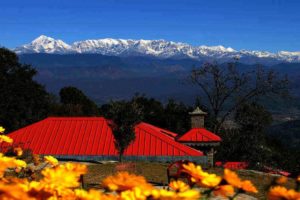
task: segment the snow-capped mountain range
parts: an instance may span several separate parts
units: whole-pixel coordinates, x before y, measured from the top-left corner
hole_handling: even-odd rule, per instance
[[[98,54],[114,56],[152,56],[160,58],[190,58],[200,60],[209,60],[226,61],[231,60],[234,58],[239,58],[241,62],[253,63],[260,62],[265,64],[283,62],[300,62],[300,52],[295,52],[281,51],[277,53],[273,53],[265,51],[252,51],[244,50],[238,51],[233,49],[233,48],[221,46],[192,46],[188,44],[162,40],[147,40],[117,39],[105,38],[107,39],[87,40],[74,42],[73,44],[68,44],[60,40],[41,35],[30,43],[16,48],[14,50],[17,54],[38,53],[61,54],[74,54],[78,53],[83,54]]]

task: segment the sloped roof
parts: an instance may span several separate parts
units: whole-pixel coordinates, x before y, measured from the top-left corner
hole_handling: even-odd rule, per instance
[[[102,117],[50,117],[43,120],[18,130],[8,135],[14,139],[14,143],[22,145],[23,148],[27,149],[31,149],[33,153],[47,155],[79,155],[116,156],[118,153],[114,145],[114,139],[111,128],[109,127],[108,120]],[[138,156],[202,156],[203,153],[187,146],[177,142],[170,136],[159,131],[159,128],[146,123],[140,123],[135,127],[136,139],[125,151],[123,155]]]
[[[143,123],[143,126],[146,126],[154,130],[155,131],[165,134],[172,137],[173,138],[175,138],[178,134],[165,129],[160,128],[156,126],[146,123]]]
[[[221,138],[215,134],[209,131],[204,128],[194,128],[189,131],[181,136],[177,138],[177,141],[182,142],[199,142],[197,143],[204,142],[220,142],[221,140]]]
[[[128,148],[125,153],[129,155],[146,155],[157,156],[161,155],[172,156],[200,156],[204,154],[199,151],[182,144],[175,141],[174,138],[159,131],[151,125],[146,123],[141,123],[136,126],[135,132],[136,130],[136,140]]]

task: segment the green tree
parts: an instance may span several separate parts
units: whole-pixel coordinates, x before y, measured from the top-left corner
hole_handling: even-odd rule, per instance
[[[115,140],[115,146],[118,151],[119,155],[119,161],[122,161],[122,159],[124,152],[129,145],[134,141],[135,137],[135,125],[141,121],[141,112],[136,103],[134,102],[119,101],[117,102],[110,102],[109,106],[106,106],[107,110],[106,117],[112,120],[112,122],[110,125],[113,131],[113,133]]]
[[[80,90],[75,87],[68,86],[70,87],[65,87],[61,89],[59,94],[60,96],[60,101],[62,104],[59,109],[58,113],[59,115],[72,116],[94,116],[99,114],[98,108],[96,104],[91,100]]]
[[[165,125],[164,127],[169,130],[170,130],[179,134],[183,134],[189,130],[191,126],[189,112],[193,109],[189,107],[180,102],[176,102],[175,100],[171,99],[169,99],[167,104],[166,105],[164,111]]]
[[[18,56],[13,52],[5,48],[0,48],[0,94],[1,92],[0,101],[0,125],[5,126],[8,132],[12,131],[24,126],[40,120],[46,117],[48,113],[49,109],[50,100],[49,95],[46,91],[44,87],[32,79],[38,72],[29,65],[21,64],[18,59]]]
[[[165,125],[164,112],[164,108],[161,102],[153,98],[148,98],[144,95],[136,94],[130,101],[131,104],[135,104],[137,108],[140,112],[140,116],[143,121],[160,127],[164,127]]]
[[[122,105],[126,104],[130,105],[134,105],[135,109],[139,111],[139,119],[141,119],[145,122],[174,132],[180,134],[184,133],[190,129],[190,117],[188,113],[194,109],[182,103],[171,99],[164,105],[159,101],[153,98],[149,98],[143,95],[136,94],[131,100],[127,101],[116,101],[112,103]],[[102,105],[100,109],[102,115],[108,118],[111,118],[110,110],[113,108],[111,103]]]
[[[272,122],[272,117],[270,113],[262,106],[256,103],[249,103],[241,105],[238,109],[235,116],[235,120],[239,127],[238,129],[224,130],[220,133],[223,140],[219,149],[218,150],[218,159],[222,158],[226,160],[237,161],[246,161],[250,163],[251,167],[257,167],[257,164],[265,164],[273,166],[277,165],[275,157],[279,157],[278,151],[273,147],[271,142],[268,139],[266,135],[266,129]]]

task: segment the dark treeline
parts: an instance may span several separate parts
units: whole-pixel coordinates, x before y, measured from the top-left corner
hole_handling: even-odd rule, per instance
[[[56,102],[52,102],[51,108],[49,111],[49,116],[102,116],[108,119],[115,119],[117,115],[124,115],[124,117],[132,117],[125,114],[128,113],[133,109],[137,110],[134,114],[138,116],[138,120],[146,122],[175,132],[179,134],[183,134],[190,129],[190,119],[188,113],[192,111],[194,107],[185,105],[181,102],[178,102],[170,98],[167,103],[163,104],[159,101],[153,98],[149,98],[145,95],[137,94],[129,100],[109,101],[111,102],[98,106],[81,91],[75,87],[69,86],[61,89],[60,92],[60,100]],[[123,111],[121,112],[115,110],[117,110]]]
[[[189,113],[197,106],[208,113],[205,123],[206,128],[220,135],[223,141],[217,150],[217,160],[224,161],[248,161],[252,168],[260,168],[264,166],[270,166],[287,170],[296,174],[300,169],[299,163],[300,157],[300,152],[294,149],[290,149],[282,145],[281,142],[267,133],[268,128],[272,125],[272,116],[257,100],[260,96],[272,93],[283,94],[285,90],[285,80],[277,79],[273,72],[266,73],[259,71],[254,72],[256,78],[254,87],[249,86],[253,81],[247,73],[241,74],[235,70],[232,64],[228,65],[228,69],[224,70],[220,69],[218,65],[206,65],[201,68],[193,70],[191,77],[192,82],[198,85],[206,93],[209,100],[209,106],[202,105],[201,100],[195,98],[195,105],[189,106],[172,99],[164,104],[157,100],[138,93],[129,100],[112,101],[102,105],[98,105],[90,99],[80,89],[70,86],[65,87],[60,90],[59,97],[48,93],[43,86],[32,79],[37,73],[30,65],[20,64],[16,54],[4,48],[0,48],[0,125],[5,127],[8,133],[15,130],[50,116],[103,116],[114,121],[118,126],[115,137],[124,138],[124,132],[131,132],[130,124],[143,121],[180,134],[187,132],[190,128],[190,118]],[[121,153],[126,147],[126,142],[117,144]],[[225,126],[225,121],[231,121],[235,126]],[[127,143],[134,139],[134,136],[129,136]],[[230,111],[223,108],[229,105]],[[209,82],[214,84],[208,84],[209,78],[213,80]]]

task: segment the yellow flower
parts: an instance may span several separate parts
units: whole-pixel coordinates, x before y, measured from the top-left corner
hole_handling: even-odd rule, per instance
[[[23,150],[19,147],[15,147],[17,148],[14,148],[14,152],[17,156],[21,156],[23,154]]]
[[[253,185],[251,181],[248,180],[242,181],[235,172],[228,170],[230,169],[225,169],[224,172],[224,178],[227,182],[228,183],[233,186],[244,191],[249,192],[257,193],[258,192],[254,185]]]
[[[115,195],[106,195],[96,190],[92,189],[88,191],[86,191],[82,189],[76,189],[75,192],[75,197],[72,199],[81,200],[94,200],[98,199],[105,200],[112,200],[117,199]]]
[[[139,176],[132,174],[127,173],[129,172],[120,172],[115,175],[106,177],[103,181],[102,184],[102,186],[112,191],[119,191],[130,190],[136,187],[138,187],[142,189],[151,189],[152,187],[146,180],[143,176]]]
[[[40,182],[49,190],[59,194],[62,195],[69,195],[73,191],[69,189],[71,189],[79,186],[79,179],[80,175],[86,173],[87,169],[85,165],[78,164],[74,163],[67,163],[63,165],[57,165],[56,167],[52,168],[47,168],[45,169],[41,172],[44,177]]]
[[[214,174],[210,174],[198,182],[198,185],[202,187],[211,188],[213,188],[219,185],[222,179],[221,177]]]
[[[57,166],[58,165],[58,161],[55,157],[51,156],[44,156],[44,158],[45,162],[53,166]]]
[[[67,162],[69,163],[66,163],[63,165],[58,166],[61,168],[65,168],[65,170],[70,171],[78,176],[83,175],[87,173],[87,166],[82,164]]]
[[[170,188],[171,188],[176,191],[182,192],[186,191],[190,189],[189,185],[188,185],[182,181],[178,180],[177,181],[173,181],[169,184]]]
[[[284,187],[280,186],[276,186],[272,188],[271,188],[268,194],[268,199],[271,200],[278,200],[282,199],[291,200],[299,200],[300,198],[300,193],[295,191],[296,190],[292,190],[294,189],[289,190]]]
[[[0,177],[2,177],[4,173],[7,168],[15,168],[22,167],[20,168],[26,167],[26,163],[24,161],[15,159],[16,158],[11,157],[7,157],[3,156],[4,155],[0,153]]]
[[[146,200],[147,198],[150,194],[151,193],[144,192],[141,188],[137,187],[133,188],[132,190],[128,190],[121,192],[120,196],[122,200]]]
[[[183,165],[183,172],[185,172],[191,175],[191,180],[196,183],[200,186],[202,187],[211,188],[215,187],[221,183],[222,178],[214,174],[210,174],[202,170],[201,166],[196,166],[196,165],[192,163],[188,163],[187,165]]]
[[[1,125],[0,128],[0,133],[4,133],[5,129],[5,127],[4,129]]]
[[[52,191],[48,188],[43,183],[35,181],[32,181],[28,183],[23,185],[24,188],[26,188],[27,193],[31,195],[29,196],[35,197],[35,199],[48,199],[53,195],[53,191]]]
[[[154,189],[153,191],[152,189],[151,196],[155,199],[159,199],[163,200],[164,199],[172,199],[176,197],[176,193],[174,191],[170,191],[163,189]]]
[[[13,143],[13,139],[12,139],[9,137],[5,135],[0,135],[0,143],[5,142],[11,144]]]
[[[221,185],[219,186],[213,191],[215,195],[220,196],[225,196],[223,197],[231,196],[235,193],[234,188],[232,185]]]
[[[201,196],[199,191],[195,190],[188,190],[183,192],[177,193],[177,198],[175,199],[186,200],[196,200],[200,198],[200,196]]]
[[[25,161],[16,159],[15,160],[14,162],[16,167],[18,167],[25,168],[27,165]]]
[[[168,200],[196,200],[200,198],[200,192],[196,190],[185,190],[187,191],[177,193],[173,191],[169,191],[164,189],[155,189],[153,190],[152,191],[151,196],[153,199]]]

